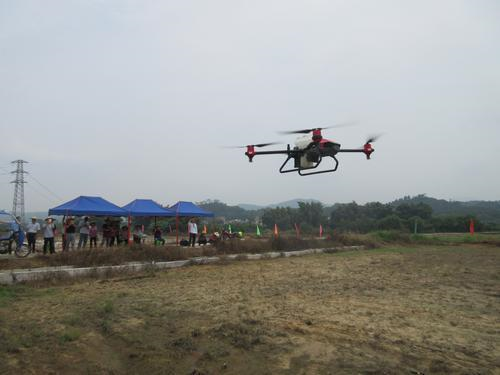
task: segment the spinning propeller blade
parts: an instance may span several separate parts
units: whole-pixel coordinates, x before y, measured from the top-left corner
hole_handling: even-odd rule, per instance
[[[255,147],[259,147],[257,148],[264,147],[268,147],[266,146],[281,144],[278,142],[271,142],[267,143],[264,143],[252,145]]]
[[[369,136],[365,143],[365,144],[369,144],[374,142],[382,136],[382,134],[376,134],[378,135],[373,135]]]
[[[341,123],[334,125],[326,127],[319,127],[315,128],[305,129],[290,131],[280,131],[279,134],[307,134],[315,130],[323,130],[328,129],[346,127],[353,126],[357,123],[355,122],[344,122],[346,123]]]
[[[252,147],[260,148],[269,146],[273,145],[277,145],[281,143],[278,142],[270,142],[266,143],[263,143],[250,145],[240,146],[227,146],[222,148],[238,149]]]

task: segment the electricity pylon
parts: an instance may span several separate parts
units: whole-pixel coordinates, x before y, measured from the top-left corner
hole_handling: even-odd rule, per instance
[[[11,162],[11,163],[16,165],[16,170],[10,173],[15,174],[15,180],[10,182],[15,184],[13,202],[12,214],[17,217],[21,217],[21,222],[24,223],[25,221],[25,214],[24,191],[24,185],[26,182],[23,176],[29,172],[24,171],[24,164],[29,162],[22,160],[16,160]]]

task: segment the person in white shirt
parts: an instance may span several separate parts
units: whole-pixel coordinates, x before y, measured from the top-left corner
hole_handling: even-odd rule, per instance
[[[188,223],[189,243],[190,246],[194,247],[195,245],[198,232],[197,224],[196,223],[194,218],[191,218]]]
[[[79,249],[83,247],[84,248],[85,248],[88,240],[90,228],[89,218],[85,216],[83,222],[80,223],[79,228],[79,240],[77,248]]]
[[[27,233],[28,247],[29,248],[31,253],[35,253],[36,236],[38,232],[39,232],[41,228],[39,222],[38,224],[37,219],[36,217],[32,217],[31,219],[31,223],[28,224],[26,228],[27,229]]]
[[[43,250],[44,254],[46,254],[48,249],[51,254],[55,253],[55,248],[54,239],[56,232],[56,226],[51,217],[46,217],[45,222],[42,227],[43,228],[44,238],[44,243]]]

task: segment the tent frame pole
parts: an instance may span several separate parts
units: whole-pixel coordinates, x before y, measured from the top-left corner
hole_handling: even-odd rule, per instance
[[[128,237],[127,240],[127,244],[131,245],[131,235],[130,237],[131,230],[130,232],[131,224],[131,216],[129,213],[128,218],[128,222],[127,233]]]
[[[179,216],[177,213],[176,218],[176,244],[178,247],[179,243]]]

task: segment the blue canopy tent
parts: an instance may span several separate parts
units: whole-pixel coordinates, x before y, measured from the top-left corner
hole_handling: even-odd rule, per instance
[[[176,213],[169,209],[164,208],[161,205],[150,199],[137,199],[122,207],[123,210],[127,211],[129,216],[152,217],[172,217],[176,216]]]
[[[195,217],[212,217],[215,215],[211,212],[209,212],[195,205],[194,203],[185,201],[180,201],[167,209],[174,212],[176,214],[173,216],[188,217],[190,216]]]
[[[49,209],[49,215],[79,216],[89,215],[96,216],[126,216],[128,215],[127,211],[112,203],[100,197],[82,196],[77,197],[77,198],[53,208]]]
[[[179,232],[179,217],[213,217],[214,215],[213,213],[202,209],[191,202],[184,201],[180,201],[167,209],[174,212],[176,219],[177,245],[179,242],[178,234]]]
[[[93,216],[127,216],[127,212],[116,205],[100,197],[80,196],[70,201],[62,204],[56,207],[49,209],[49,215],[78,216],[92,215]],[[63,248],[65,247],[66,229],[66,224],[63,218],[64,229],[63,236]]]
[[[177,215],[172,211],[161,206],[161,205],[150,199],[137,199],[122,207],[124,210],[128,212],[128,225],[130,230],[131,221],[131,217],[155,217],[155,227],[156,225],[156,217],[173,217]],[[130,231],[129,233],[129,242],[130,240]]]

